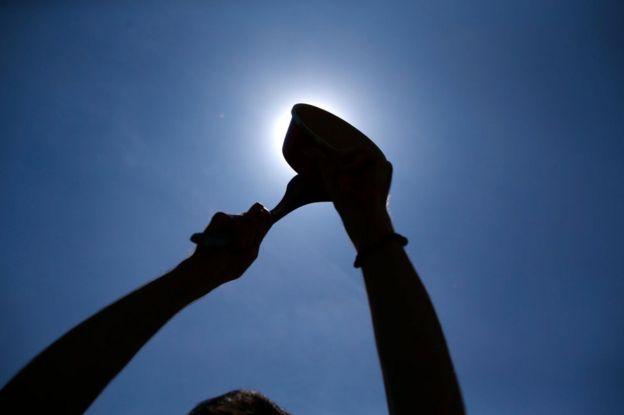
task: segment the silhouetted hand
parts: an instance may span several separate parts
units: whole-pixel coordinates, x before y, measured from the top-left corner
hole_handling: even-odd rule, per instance
[[[215,278],[222,284],[240,277],[257,257],[260,244],[271,226],[271,214],[262,204],[256,203],[245,213],[238,215],[228,214],[218,211],[212,218],[204,233],[223,235],[229,240],[228,245],[222,248],[206,247],[199,245],[190,259],[196,269],[194,273],[198,279],[197,283],[201,284],[203,279],[212,279],[212,281],[206,281],[206,288],[212,287]]]
[[[387,211],[387,203],[392,174],[392,165],[381,156],[361,148],[356,147],[344,150],[338,150],[327,148],[320,150],[311,150],[319,162],[319,167],[324,185],[344,223],[346,230],[357,249],[378,237],[392,232],[392,226]]]
[[[255,204],[249,211],[241,215],[215,214],[205,232],[227,236],[229,243],[222,248],[199,246],[192,256],[164,275],[137,289],[101,310],[69,331],[39,354],[0,390],[0,413],[14,413],[17,407],[21,413],[57,413],[66,414],[83,413],[106,386],[152,336],[172,317],[189,304],[226,282],[238,278],[257,257],[260,243],[271,225],[271,215],[261,204]]]
[[[310,150],[310,155],[316,157],[324,185],[341,217],[347,232],[359,253],[369,250],[365,260],[361,264],[375,332],[377,348],[381,363],[390,414],[397,415],[420,413],[433,414],[464,414],[460,391],[442,331],[427,293],[401,244],[394,239],[378,244],[394,231],[387,209],[387,203],[392,174],[392,165],[382,156],[365,148],[356,148],[345,150],[323,148]]]

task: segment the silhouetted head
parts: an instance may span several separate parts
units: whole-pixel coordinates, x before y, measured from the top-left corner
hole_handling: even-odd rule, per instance
[[[246,390],[234,390],[223,395],[201,402],[191,411],[189,415],[289,415],[289,414],[259,392]]]

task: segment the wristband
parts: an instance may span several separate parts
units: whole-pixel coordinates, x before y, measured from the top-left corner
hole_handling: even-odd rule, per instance
[[[353,266],[356,268],[361,268],[363,260],[370,256],[390,242],[397,242],[403,247],[408,244],[408,239],[401,235],[397,233],[391,233],[381,238],[374,243],[364,247],[357,253]]]

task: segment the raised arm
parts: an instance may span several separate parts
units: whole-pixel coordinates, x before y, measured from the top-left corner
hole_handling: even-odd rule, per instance
[[[206,231],[215,230],[233,235],[233,243],[227,248],[211,249],[199,247],[192,256],[180,263],[176,268],[108,306],[72,329],[38,355],[11,380],[0,392],[0,413],[55,413],[72,414],[84,412],[106,386],[125,366],[147,341],[170,319],[179,311],[189,304],[222,284],[237,278],[248,268],[257,256],[260,243],[270,226],[270,213],[257,203],[244,215],[227,215],[219,212],[213,217]]]
[[[379,157],[368,155],[358,149],[337,153],[318,153],[323,177],[334,204],[357,251],[365,282],[372,318],[377,347],[382,369],[389,410],[390,414],[464,414],[461,394],[442,330],[427,292],[403,248],[404,241],[396,235],[386,207],[392,172],[392,165]]]

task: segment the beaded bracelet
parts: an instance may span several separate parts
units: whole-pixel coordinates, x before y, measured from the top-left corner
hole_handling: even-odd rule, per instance
[[[405,237],[397,233],[392,233],[383,237],[376,242],[372,244],[361,249],[356,256],[353,266],[356,268],[360,268],[362,265],[362,261],[368,257],[388,243],[394,241],[399,243],[403,247],[408,244],[408,239]]]

